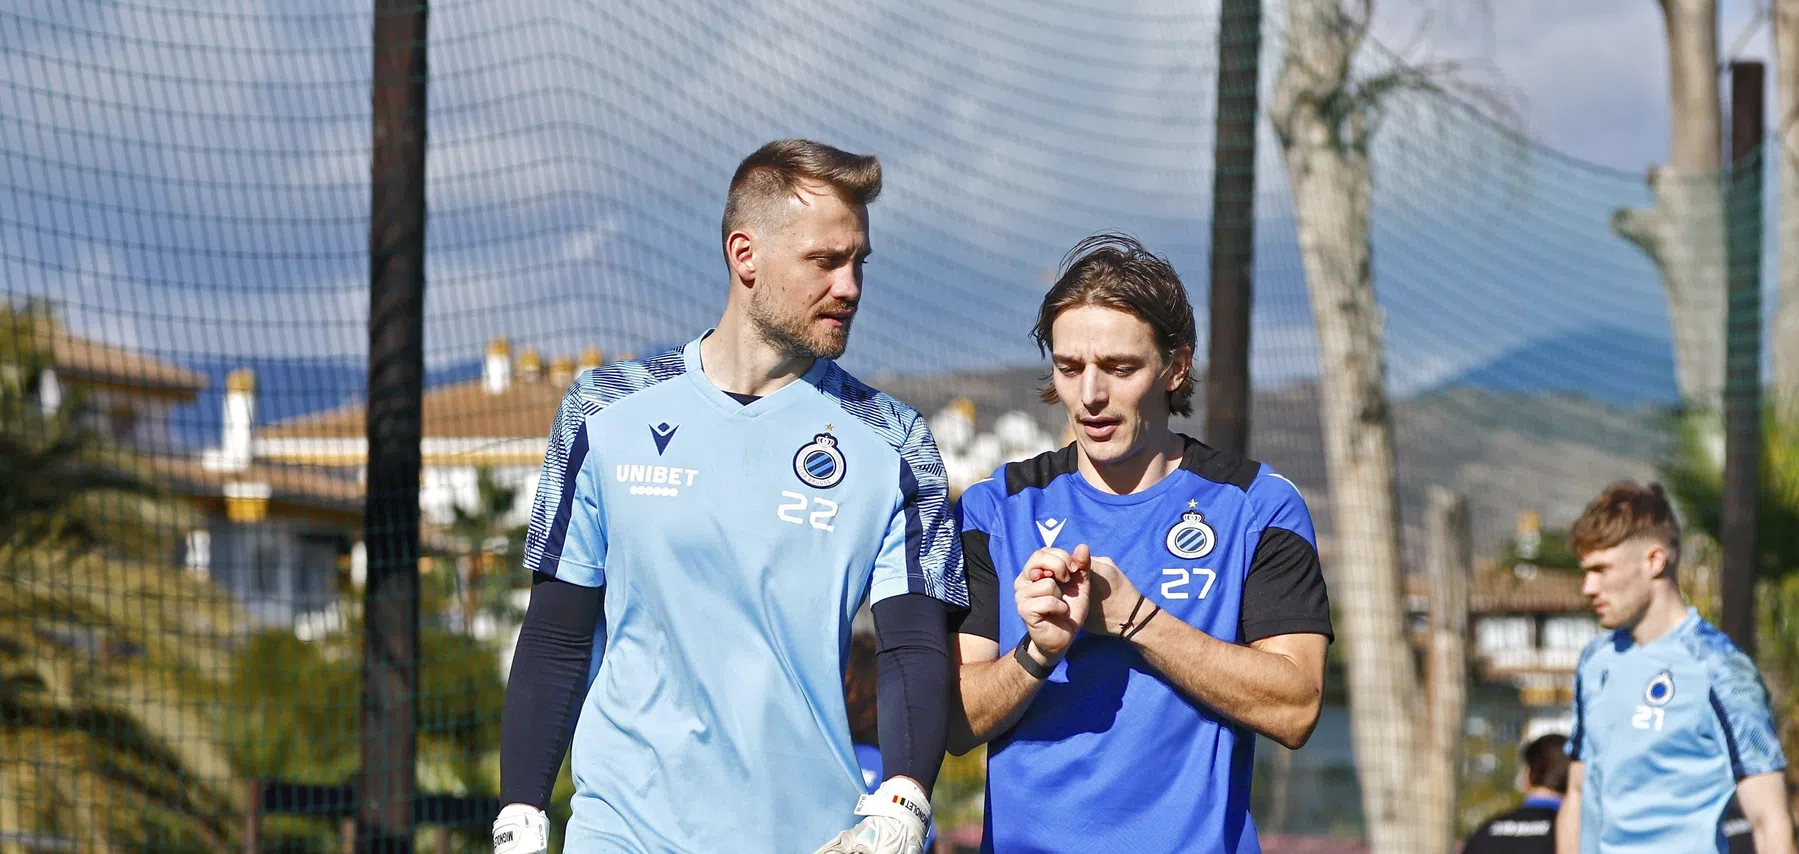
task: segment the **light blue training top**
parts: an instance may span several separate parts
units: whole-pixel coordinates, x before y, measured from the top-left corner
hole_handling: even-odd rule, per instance
[[[526,567],[582,586],[605,586],[603,652],[580,711],[571,749],[576,792],[564,850],[587,852],[789,852],[812,849],[853,824],[856,798],[866,790],[850,737],[842,682],[853,617],[860,603],[915,592],[966,607],[966,584],[944,467],[926,423],[913,409],[861,383],[829,360],[820,360],[799,380],[744,406],[714,386],[701,369],[698,339],[674,352],[586,371],[571,385],[555,422],[527,538]]]
[[[1584,649],[1576,673],[1573,731],[1565,749],[1573,760],[1585,764],[1581,808],[1581,851],[1585,854],[1624,852],[1727,852],[1720,821],[1740,778],[1782,770],[1787,766],[1770,710],[1768,694],[1752,661],[1719,630],[1690,609],[1684,622],[1649,644],[1637,645],[1628,629],[1604,633]]]

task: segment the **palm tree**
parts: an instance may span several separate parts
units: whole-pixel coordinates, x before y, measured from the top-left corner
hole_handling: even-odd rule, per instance
[[[223,817],[235,811],[238,788],[206,700],[220,696],[219,679],[227,673],[221,642],[232,626],[231,607],[216,592],[166,566],[38,548],[0,553],[0,708],[0,834],[75,839],[85,850],[108,851],[124,840],[158,840],[163,846],[218,851],[229,847],[232,832]]]
[[[1762,578],[1779,578],[1799,570],[1799,418],[1780,418],[1779,407],[1770,405],[1763,420],[1762,468],[1756,514],[1757,574]],[[1690,525],[1715,539],[1721,530],[1723,505],[1722,451],[1714,417],[1695,415],[1682,418],[1678,425],[1676,454],[1665,470],[1671,489]]]
[[[59,334],[55,321],[41,305],[32,304],[22,310],[0,309],[0,476],[0,547],[51,547],[79,552],[99,549],[140,558],[159,558],[172,552],[172,506],[150,486],[146,462],[118,448],[109,447],[84,421],[85,399],[79,387],[70,390],[60,405],[49,411],[42,401],[42,378],[51,361],[52,343]]]
[[[57,327],[40,305],[0,311],[0,836],[7,854],[23,850],[32,839],[71,840],[84,850],[107,852],[131,843],[222,852],[232,846],[230,815],[240,794],[205,700],[216,698],[228,665],[222,649],[237,620],[229,601],[212,586],[169,565],[182,510],[148,483],[144,462],[106,444],[84,424],[82,396],[70,393],[54,411],[42,405],[38,385]]]

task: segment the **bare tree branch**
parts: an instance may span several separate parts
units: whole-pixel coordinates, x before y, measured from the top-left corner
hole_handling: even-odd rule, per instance
[[[1661,263],[1660,251],[1662,240],[1664,215],[1654,208],[1618,208],[1611,215],[1610,227],[1614,233],[1635,245],[1660,267]]]

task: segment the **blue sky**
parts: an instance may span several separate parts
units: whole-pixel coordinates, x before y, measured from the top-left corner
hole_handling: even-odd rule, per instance
[[[433,11],[428,359],[437,366],[472,360],[491,335],[563,353],[592,342],[613,353],[683,340],[716,318],[723,287],[715,230],[725,184],[737,159],[768,138],[802,134],[883,156],[888,188],[873,212],[875,252],[849,366],[863,373],[937,371],[1035,359],[1024,334],[1045,279],[1067,246],[1100,227],[1130,230],[1176,261],[1204,317],[1216,7],[1188,2],[1113,4],[1096,0],[728,3],[697,0],[440,0]],[[359,357],[366,349],[369,4],[363,0],[274,0],[171,4],[21,0],[0,13],[0,187],[0,272],[10,293],[57,297],[79,331],[181,360],[258,356]],[[1418,99],[1398,105],[1382,129],[1376,154],[1375,273],[1387,320],[1390,379],[1401,394],[1427,387],[1538,338],[1598,326],[1663,337],[1668,323],[1652,268],[1604,226],[1614,206],[1645,203],[1641,168],[1666,156],[1665,62],[1659,14],[1650,0],[1531,1],[1452,8],[1391,0],[1379,6],[1381,42],[1414,59],[1475,59],[1469,80],[1507,87],[1519,113],[1509,128]],[[1281,160],[1265,126],[1261,144],[1255,378],[1273,384],[1313,374],[1317,362]],[[1265,76],[1278,69],[1281,5],[1269,3]],[[1725,0],[1723,38],[1733,42],[1751,6]]]

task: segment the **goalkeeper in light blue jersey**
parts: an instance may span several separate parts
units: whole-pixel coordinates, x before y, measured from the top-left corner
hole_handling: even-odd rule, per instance
[[[1729,851],[1721,826],[1733,793],[1751,825],[1757,854],[1794,854],[1794,839],[1783,772],[1786,766],[1764,686],[1753,662],[1717,629],[1684,603],[1675,579],[1679,548],[1678,523],[1660,485],[1613,483],[1587,507],[1571,529],[1571,542],[1585,572],[1584,589],[1604,631],[1583,651],[1576,674],[1573,729],[1566,746],[1571,762],[1568,792],[1557,818],[1557,854],[1690,854]]]
[[[669,353],[585,372],[570,388],[552,429],[525,548],[534,586],[506,694],[501,750],[502,811],[494,826],[495,854],[531,854],[548,845],[546,806],[564,754],[570,752],[575,789],[564,849],[572,853],[920,854],[931,820],[929,794],[944,753],[949,683],[948,619],[967,603],[962,561],[943,465],[926,424],[913,409],[861,383],[837,366],[861,293],[863,263],[869,252],[867,206],[880,191],[879,162],[801,139],[770,143],[743,161],[733,179],[723,219],[723,246],[730,275],[728,305],[717,327]],[[867,794],[852,743],[843,678],[856,610],[870,599],[876,631],[878,731],[886,780]]]

